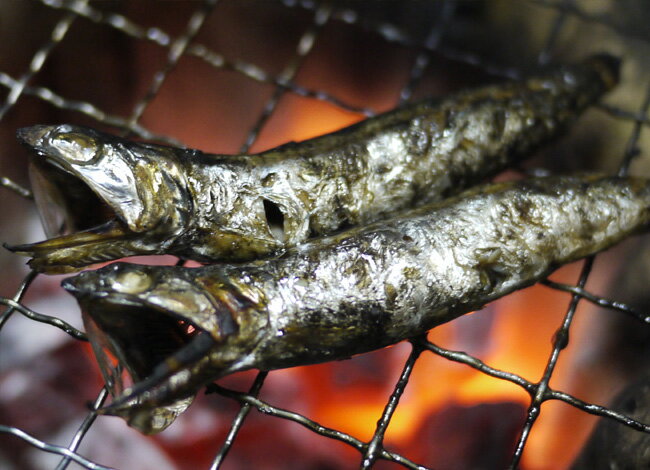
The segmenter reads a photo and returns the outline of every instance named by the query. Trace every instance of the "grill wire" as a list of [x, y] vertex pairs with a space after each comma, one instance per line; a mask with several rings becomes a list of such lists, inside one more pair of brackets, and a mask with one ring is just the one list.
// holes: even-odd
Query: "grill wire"
[[[0, 68], [0, 85], [7, 89], [7, 95], [0, 107], [0, 124], [28, 96], [50, 106], [80, 114], [97, 123], [119, 129], [123, 134], [179, 145], [176, 139], [150, 131], [139, 122], [143, 113], [165, 85], [166, 80], [183, 56], [192, 56], [216, 69], [233, 71], [243, 78], [274, 87], [273, 91], [247, 136], [241, 150], [248, 152], [285, 94], [323, 101], [344, 110], [371, 116], [375, 114], [373, 110], [349, 104], [326, 91], [300, 86], [295, 80], [298, 71], [311, 52], [324, 26], [332, 22], [341, 22], [377, 36], [379, 40], [405, 47], [416, 52], [406, 83], [399, 93], [400, 103], [411, 98], [434, 52], [449, 60], [481, 69], [488, 74], [509, 78], [520, 76], [520, 67], [503, 67], [479, 53], [444, 44], [445, 33], [455, 19], [459, 4], [448, 0], [443, 2], [424, 42], [415, 39], [397, 25], [374, 20], [355, 10], [356, 2], [317, 3], [312, 1], [284, 0], [281, 8], [311, 14], [312, 21], [296, 44], [294, 55], [277, 75], [244, 60], [230, 60], [194, 40], [206, 20], [221, 5], [215, 0], [197, 1], [183, 32], [175, 38], [161, 28], [140, 26], [125, 16], [100, 9], [86, 0], [35, 0], [42, 14], [59, 18], [46, 41], [37, 48], [27, 69], [20, 75], [11, 75]], [[320, 435], [343, 442], [360, 452], [362, 469], [371, 468], [379, 460], [387, 460], [410, 469], [426, 468], [383, 447], [383, 438], [418, 358], [426, 351], [466, 365], [492, 377], [511, 382], [526, 391], [531, 397], [524, 425], [520, 432], [509, 468], [517, 468], [532, 428], [539, 416], [542, 403], [551, 400], [561, 401], [588, 413], [614, 420], [641, 432], [650, 433], [650, 426], [611, 409], [587, 402], [550, 387], [549, 383], [561, 353], [569, 342], [569, 333], [578, 303], [582, 300], [635, 317], [647, 324], [650, 318], [628, 305], [598, 296], [584, 289], [593, 264], [593, 258], [586, 261], [576, 286], [546, 280], [545, 285], [571, 294], [571, 302], [553, 340], [553, 347], [540, 381], [532, 382], [516, 374], [494, 368], [469, 354], [445, 349], [421, 337], [410, 340], [411, 350], [370, 440], [366, 443], [337, 429], [329, 429], [296, 412], [279, 408], [257, 398], [269, 374], [260, 371], [248, 392], [239, 392], [213, 384], [208, 391], [238, 401], [240, 408], [221, 447], [216, 452], [211, 469], [220, 468], [252, 408], [271, 417], [293, 421]], [[109, 27], [130, 38], [151, 43], [166, 50], [166, 61], [128, 115], [111, 114], [92, 103], [61, 96], [48, 87], [34, 84], [51, 54], [58, 48], [75, 22], [84, 20]], [[549, 25], [542, 50], [537, 53], [537, 63], [543, 64], [553, 59], [567, 22], [573, 21], [595, 24], [623, 37], [634, 34], [607, 19], [585, 11], [574, 1], [527, 0], [528, 5], [555, 11], [555, 20]], [[10, 424], [0, 423], [0, 432], [22, 440], [41, 451], [61, 455], [57, 470], [63, 470], [73, 461], [89, 470], [109, 468], [78, 455], [77, 450], [98, 416], [91, 410], [66, 447], [48, 443]], [[633, 123], [633, 128], [619, 160], [618, 174], [626, 174], [632, 160], [639, 153], [638, 144], [643, 129], [649, 125], [650, 86], [637, 110], [610, 105], [599, 105], [612, 119]], [[59, 318], [41, 314], [24, 306], [21, 301], [38, 275], [30, 271], [12, 297], [1, 297], [0, 303], [7, 307], [0, 316], [0, 332], [15, 313], [63, 330], [78, 340], [86, 340], [83, 333]], [[22, 198], [32, 199], [31, 191], [3, 175], [0, 183], [6, 189], [3, 201], [11, 197], [6, 191], [12, 191]], [[102, 405], [108, 394], [103, 388], [92, 405], [94, 410]], [[648, 38], [631, 38], [642, 42]]]

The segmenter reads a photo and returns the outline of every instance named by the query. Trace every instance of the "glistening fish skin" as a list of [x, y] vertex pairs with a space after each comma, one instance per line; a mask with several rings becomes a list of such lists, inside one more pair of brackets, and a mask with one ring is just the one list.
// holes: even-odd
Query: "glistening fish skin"
[[[18, 136], [35, 153], [34, 172], [44, 189], [36, 191], [41, 206], [63, 206], [65, 223], [53, 217], [48, 236], [69, 234], [39, 243], [9, 248], [32, 257], [31, 267], [48, 273], [72, 271], [91, 263], [130, 255], [164, 253], [205, 262], [250, 260], [272, 255], [316, 236], [386, 218], [406, 209], [443, 199], [481, 181], [530, 154], [537, 146], [558, 134], [617, 82], [619, 60], [601, 54], [576, 65], [564, 66], [537, 77], [463, 92], [442, 100], [420, 102], [376, 117], [334, 133], [296, 144], [290, 144], [256, 155], [210, 155], [195, 151], [132, 142], [89, 129], [69, 125], [32, 127], [20, 130]], [[98, 210], [100, 199], [114, 212], [111, 217]]]
[[[65, 280], [63, 286], [77, 297], [89, 325], [89, 334], [105, 371], [120, 393], [124, 388], [107, 367], [102, 349], [106, 344], [131, 374], [136, 385], [122, 394], [108, 411], [124, 417], [144, 432], [156, 432], [168, 424], [201, 386], [224, 375], [251, 368], [267, 370], [340, 359], [393, 344], [479, 308], [486, 303], [538, 281], [559, 266], [607, 248], [632, 233], [645, 229], [650, 219], [650, 182], [641, 179], [586, 176], [582, 177], [553, 177], [486, 185], [444, 201], [413, 210], [404, 216], [303, 244], [277, 258], [236, 265], [217, 265], [193, 269], [177, 267], [145, 266], [118, 263]], [[194, 327], [193, 335], [180, 340], [179, 320]], [[167, 347], [166, 354], [151, 349]]]

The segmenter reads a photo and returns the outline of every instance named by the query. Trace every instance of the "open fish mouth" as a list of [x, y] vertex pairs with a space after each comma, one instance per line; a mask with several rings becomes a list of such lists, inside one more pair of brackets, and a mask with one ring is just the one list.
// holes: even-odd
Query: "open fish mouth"
[[149, 307], [102, 304], [93, 308], [92, 314], [84, 313], [84, 324], [107, 387], [113, 397], [113, 402], [103, 413], [124, 416], [130, 424], [146, 433], [155, 433], [165, 428], [191, 404], [193, 397], [181, 398], [170, 404], [156, 405], [148, 402], [148, 395], [156, 390], [173, 388], [175, 372], [191, 365], [205, 356], [214, 343], [208, 333], [188, 321], [173, 317], [168, 312], [155, 310]]
[[[76, 132], [75, 126], [35, 126], [19, 130], [18, 137], [30, 149], [34, 156], [28, 169], [37, 209], [48, 239], [37, 243], [5, 246], [10, 250], [33, 258], [29, 263], [32, 268], [49, 273], [58, 273], [75, 271], [86, 265], [131, 254], [128, 248], [129, 241], [139, 235], [130, 229], [121, 206], [111, 192], [105, 189], [110, 183], [98, 184], [90, 177], [98, 166], [97, 162], [102, 156], [102, 143], [86, 133]], [[132, 191], [129, 198], [137, 200], [137, 191]], [[114, 170], [125, 170], [118, 165]]]
[[30, 177], [37, 208], [48, 239], [37, 243], [7, 246], [12, 251], [32, 257], [29, 263], [36, 270], [50, 273], [71, 272], [91, 263], [110, 259], [112, 253], [120, 253], [121, 242], [132, 233], [105, 201], [101, 200], [90, 188], [72, 174], [50, 163], [32, 162], [30, 166]]
[[[210, 333], [190, 319], [177, 313], [172, 309], [154, 305], [138, 297], [139, 290], [147, 288], [147, 279], [131, 277], [120, 287], [132, 292], [106, 294], [101, 288], [94, 294], [83, 288], [84, 278], [70, 278], [63, 281], [62, 286], [77, 297], [82, 307], [84, 324], [91, 344], [107, 386], [113, 398], [113, 403], [99, 412], [124, 417], [131, 425], [146, 433], [155, 433], [164, 429], [192, 403], [192, 393], [187, 396], [181, 391], [185, 381], [183, 374], [187, 375], [189, 370], [207, 356], [209, 351], [216, 343]], [[161, 395], [165, 397], [174, 396], [173, 401], [159, 399]]]

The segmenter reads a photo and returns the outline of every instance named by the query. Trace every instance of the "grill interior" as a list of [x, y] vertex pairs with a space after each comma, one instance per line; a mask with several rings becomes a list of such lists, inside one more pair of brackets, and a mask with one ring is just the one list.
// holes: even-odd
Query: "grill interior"
[[[648, 107], [650, 103], [650, 34], [646, 28], [650, 9], [642, 0], [545, 0], [478, 2], [265, 1], [205, 0], [191, 2], [38, 0], [0, 6], [5, 25], [0, 30], [0, 174], [3, 187], [2, 241], [14, 244], [42, 237], [28, 187], [26, 152], [15, 143], [15, 129], [33, 124], [70, 122], [130, 136], [217, 153], [255, 152], [335, 130], [409, 100], [442, 95], [467, 87], [518, 77], [548, 63], [570, 62], [604, 51], [624, 58], [621, 84], [597, 107], [586, 113], [566, 137], [544, 148], [520, 172], [588, 170], [650, 176]], [[548, 282], [490, 305], [481, 314], [463, 317], [421, 338], [343, 362], [269, 373], [244, 373], [219, 382], [182, 419], [159, 437], [144, 438], [115, 419], [88, 414], [85, 403], [99, 407], [106, 398], [97, 370], [81, 337], [78, 307], [58, 286], [61, 277], [36, 276], [23, 266], [23, 258], [0, 252], [1, 302], [6, 308], [0, 315], [0, 465], [4, 468], [64, 468], [70, 464], [90, 468], [235, 468], [299, 466], [303, 468], [547, 468], [570, 467], [599, 415], [638, 433], [650, 431], [638, 409], [605, 407], [624, 384], [636, 380], [648, 365], [648, 329], [639, 323], [647, 313], [648, 239], [642, 236], [587, 262], [560, 270]], [[532, 368], [507, 359], [532, 355], [532, 345], [539, 336], [544, 361]], [[491, 354], [501, 341], [519, 335], [500, 356]], [[416, 407], [436, 400], [446, 404], [427, 414]], [[471, 379], [447, 384], [448, 377], [477, 372]], [[141, 262], [175, 263], [169, 256]], [[575, 434], [567, 442], [560, 432], [564, 427]], [[504, 326], [495, 329], [496, 317], [506, 317]], [[584, 422], [579, 431], [572, 431], [575, 420]], [[495, 395], [484, 396], [482, 390], [499, 389]], [[539, 318], [552, 317], [551, 323], [537, 324]]]

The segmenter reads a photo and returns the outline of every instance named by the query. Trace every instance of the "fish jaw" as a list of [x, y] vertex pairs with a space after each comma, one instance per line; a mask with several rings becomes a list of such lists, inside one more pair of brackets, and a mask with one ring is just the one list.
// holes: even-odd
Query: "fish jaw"
[[85, 266], [107, 260], [131, 255], [142, 251], [131, 248], [135, 237], [116, 220], [112, 220], [98, 227], [85, 231], [65, 236], [57, 237], [33, 244], [13, 245], [4, 244], [4, 247], [13, 252], [31, 258], [28, 264], [34, 270], [48, 274], [61, 274], [74, 272], [81, 269]]
[[194, 396], [203, 385], [220, 376], [220, 370], [228, 368], [230, 359], [219, 360], [219, 349], [232, 350], [231, 341], [239, 341], [239, 326], [236, 317], [243, 304], [228, 296], [215, 297], [199, 284], [193, 284], [187, 277], [191, 274], [175, 268], [153, 270], [148, 266], [140, 266], [123, 263], [115, 263], [95, 271], [87, 271], [63, 281], [62, 286], [77, 298], [82, 310], [87, 333], [107, 386], [114, 401], [99, 412], [122, 417], [132, 426], [147, 434], [158, 433], [171, 424], [176, 417], [190, 405]]
[[39, 271], [49, 273], [73, 272], [89, 264], [139, 254], [155, 254], [164, 251], [186, 231], [190, 222], [193, 204], [181, 166], [175, 157], [174, 149], [162, 146], [140, 144], [86, 128], [64, 124], [53, 126], [39, 125], [19, 130], [17, 134], [19, 140], [29, 149], [32, 156], [30, 175], [37, 205], [48, 239], [38, 243], [6, 247], [12, 251], [31, 257], [30, 266]]

